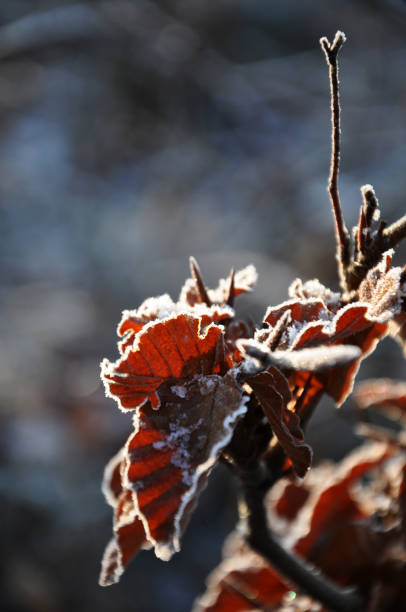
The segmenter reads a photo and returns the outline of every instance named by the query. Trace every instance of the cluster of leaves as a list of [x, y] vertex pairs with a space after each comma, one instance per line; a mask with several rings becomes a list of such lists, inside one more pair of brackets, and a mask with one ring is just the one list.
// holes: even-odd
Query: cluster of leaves
[[[140, 548], [154, 548], [156, 556], [167, 561], [178, 549], [192, 511], [213, 467], [222, 459], [239, 477], [246, 505], [241, 504], [241, 526], [226, 544], [225, 560], [209, 579], [207, 594], [195, 605], [198, 612], [225, 612], [260, 609], [318, 609], [317, 600], [328, 609], [388, 610], [398, 603], [406, 571], [404, 544], [406, 540], [405, 462], [404, 445], [399, 436], [373, 431], [378, 441], [352, 453], [337, 470], [326, 465], [310, 471], [313, 450], [304, 440], [304, 429], [322, 395], [327, 394], [340, 406], [351, 391], [360, 363], [388, 333], [405, 343], [406, 313], [405, 271], [392, 265], [393, 246], [404, 236], [405, 219], [390, 226], [378, 222], [378, 203], [371, 186], [364, 187], [359, 221], [351, 239], [340, 214], [337, 185], [339, 117], [336, 55], [345, 37], [338, 32], [333, 44], [321, 40], [330, 67], [333, 107], [333, 158], [329, 189], [335, 215], [341, 292], [334, 293], [315, 279], [304, 283], [297, 278], [289, 288], [289, 300], [267, 310], [260, 326], [235, 318], [234, 301], [239, 294], [253, 290], [257, 275], [252, 265], [221, 280], [215, 289], [207, 289], [195, 259], [191, 259], [191, 277], [186, 280], [176, 303], [167, 295], [147, 299], [137, 310], [125, 311], [118, 327], [118, 360], [102, 362], [102, 376], [107, 396], [116, 400], [121, 410], [133, 413], [133, 429], [126, 443], [106, 467], [103, 490], [114, 511], [113, 536], [106, 549], [102, 565], [101, 585], [117, 583], [124, 569]], [[361, 405], [375, 402], [379, 391], [371, 386], [357, 394]], [[402, 402], [388, 383], [383, 405]], [[302, 557], [325, 573], [325, 579], [300, 562]], [[356, 585], [357, 591], [345, 592], [335, 585]], [[273, 539], [272, 531], [281, 539], [282, 545]]]

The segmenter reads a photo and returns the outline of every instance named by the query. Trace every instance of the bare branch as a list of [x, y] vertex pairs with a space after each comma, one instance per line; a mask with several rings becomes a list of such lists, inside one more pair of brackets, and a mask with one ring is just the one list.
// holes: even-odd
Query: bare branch
[[345, 271], [350, 262], [350, 237], [343, 218], [338, 189], [338, 182], [340, 155], [340, 116], [339, 93], [338, 65], [337, 56], [340, 49], [346, 40], [343, 32], [338, 31], [335, 36], [333, 43], [330, 43], [326, 37], [321, 37], [320, 42], [321, 46], [325, 54], [327, 63], [329, 67], [329, 74], [331, 94], [332, 149], [331, 156], [330, 174], [328, 184], [328, 190], [332, 206], [336, 232], [337, 246], [337, 257], [341, 282], [345, 290]]
[[404, 239], [406, 238], [406, 215], [405, 215], [390, 226], [383, 230], [383, 237], [385, 244], [385, 250], [393, 248], [398, 244]]

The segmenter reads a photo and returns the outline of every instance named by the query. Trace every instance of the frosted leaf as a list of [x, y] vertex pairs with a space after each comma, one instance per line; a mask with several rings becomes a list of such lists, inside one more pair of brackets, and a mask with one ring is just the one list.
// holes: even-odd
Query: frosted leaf
[[327, 305], [335, 305], [339, 304], [341, 297], [340, 293], [334, 292], [322, 284], [318, 279], [314, 279], [304, 282], [297, 278], [290, 286], [288, 290], [288, 294], [290, 298], [299, 298], [303, 300], [314, 298], [320, 299]]
[[113, 363], [105, 359], [102, 363], [102, 376], [107, 396], [115, 399], [122, 411], [133, 410], [149, 400], [155, 409], [159, 409], [160, 401], [157, 392], [160, 386], [168, 379], [184, 378], [197, 374], [214, 373], [222, 371], [224, 358], [223, 331], [219, 326], [211, 324], [203, 330], [201, 318], [182, 314], [172, 318], [148, 323], [136, 336], [133, 345], [128, 347], [122, 357]]
[[167, 561], [180, 547], [180, 537], [189, 519], [190, 513], [203, 487], [222, 450], [229, 442], [238, 420], [246, 411], [246, 397], [235, 379], [235, 372], [231, 370], [223, 377], [217, 375], [197, 376], [183, 383], [184, 397], [173, 391], [173, 385], [165, 384], [159, 391], [161, 406], [159, 411], [154, 411], [148, 403], [140, 408], [134, 418], [134, 432], [128, 440], [125, 451], [126, 459], [125, 477], [126, 487], [134, 492], [137, 508], [137, 515], [142, 521], [148, 541], [154, 546], [156, 555]]
[[358, 290], [359, 302], [368, 304], [368, 315], [382, 322], [388, 321], [401, 310], [402, 293], [400, 285], [401, 273], [402, 271], [400, 267], [391, 268], [391, 263], [393, 251], [391, 250], [383, 254], [382, 258], [379, 264], [369, 271], [365, 278], [361, 283]]
[[248, 339], [238, 341], [238, 345], [241, 351], [250, 358], [257, 362], [257, 367], [261, 370], [266, 369], [271, 366], [275, 366], [281, 369], [292, 370], [302, 370], [312, 372], [321, 372], [328, 369], [349, 363], [360, 357], [361, 351], [359, 347], [348, 345], [330, 345], [298, 350], [282, 351], [278, 350], [274, 351], [270, 351], [267, 346], [256, 341]]

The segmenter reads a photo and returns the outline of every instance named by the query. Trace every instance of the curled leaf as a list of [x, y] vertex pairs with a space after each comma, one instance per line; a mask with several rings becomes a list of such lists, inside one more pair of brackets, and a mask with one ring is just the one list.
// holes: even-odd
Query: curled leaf
[[266, 369], [271, 366], [277, 367], [284, 370], [301, 370], [309, 372], [321, 372], [339, 366], [345, 365], [354, 361], [361, 356], [361, 351], [359, 347], [350, 345], [330, 345], [299, 350], [283, 351], [279, 350], [271, 351], [265, 345], [250, 339], [238, 341], [238, 346], [245, 354], [258, 363], [256, 367], [262, 370]]
[[121, 339], [118, 343], [119, 352], [123, 355], [126, 349], [133, 346], [136, 336], [143, 328], [148, 323], [174, 317], [180, 314], [189, 314], [196, 317], [200, 317], [202, 327], [210, 324], [222, 322], [231, 319], [234, 315], [234, 310], [227, 305], [218, 305], [208, 306], [202, 303], [197, 303], [191, 306], [184, 302], [173, 302], [168, 293], [158, 297], [150, 298], [144, 301], [138, 309], [132, 310], [124, 310], [119, 324], [117, 330], [117, 334]]
[[106, 548], [103, 558], [99, 582], [101, 586], [108, 586], [118, 582], [127, 564], [140, 549], [148, 546], [142, 521], [138, 518], [132, 492], [123, 486], [124, 449], [121, 449], [106, 466], [103, 483], [103, 491], [108, 502], [114, 508], [113, 525], [113, 536]]
[[269, 422], [273, 432], [291, 461], [297, 474], [302, 477], [306, 474], [311, 465], [312, 453], [311, 447], [304, 443], [303, 433], [300, 428], [298, 415], [288, 410], [287, 406], [291, 398], [288, 382], [282, 373], [277, 368], [270, 368], [269, 370], [256, 375], [248, 381]]

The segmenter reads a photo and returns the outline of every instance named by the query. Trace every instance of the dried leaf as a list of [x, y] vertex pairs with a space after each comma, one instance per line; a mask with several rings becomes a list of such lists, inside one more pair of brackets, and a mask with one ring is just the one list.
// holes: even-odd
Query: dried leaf
[[127, 564], [140, 548], [148, 546], [142, 521], [138, 518], [132, 492], [123, 487], [124, 449], [121, 449], [106, 466], [103, 483], [103, 491], [108, 502], [114, 508], [113, 527], [114, 536], [107, 545], [103, 558], [99, 582], [101, 586], [108, 586], [118, 582]]
[[114, 363], [104, 360], [101, 366], [102, 370], [101, 374], [107, 396], [116, 400], [120, 408], [124, 411], [136, 409], [148, 400], [154, 408], [158, 410], [160, 403], [158, 389], [167, 380], [173, 380], [199, 374], [223, 372], [224, 364], [223, 332], [221, 328], [213, 324], [201, 331], [201, 319], [184, 313], [172, 318], [147, 324], [137, 335], [133, 346], [127, 348], [123, 356]]
[[202, 327], [214, 323], [218, 323], [231, 319], [234, 315], [234, 311], [227, 305], [222, 306], [218, 305], [208, 306], [204, 304], [200, 303], [190, 306], [183, 302], [174, 303], [167, 293], [158, 297], [150, 298], [144, 301], [138, 309], [134, 310], [127, 310], [123, 311], [122, 318], [117, 329], [117, 335], [122, 338], [118, 343], [119, 352], [123, 355], [126, 349], [133, 346], [135, 337], [143, 328], [148, 323], [152, 321], [157, 321], [170, 318], [180, 314], [189, 314], [196, 317], [200, 317]]
[[286, 409], [291, 397], [288, 382], [281, 372], [275, 368], [271, 368], [266, 372], [260, 373], [248, 381], [269, 422], [273, 432], [291, 461], [297, 474], [303, 477], [311, 466], [312, 452], [311, 447], [304, 443], [303, 433], [300, 428], [298, 416]]
[[338, 366], [346, 365], [356, 360], [361, 354], [359, 347], [350, 345], [330, 345], [298, 350], [282, 351], [280, 350], [270, 351], [265, 344], [260, 343], [252, 339], [244, 339], [237, 343], [238, 348], [248, 356], [258, 362], [258, 366], [259, 370], [263, 370], [271, 366], [286, 370], [300, 370], [310, 372], [322, 372]]
[[225, 544], [224, 556], [228, 557], [227, 550], [230, 546], [230, 538], [233, 547], [238, 550], [224, 560], [209, 576], [207, 580], [207, 589], [205, 594], [195, 602], [192, 612], [242, 612], [264, 610], [278, 604], [288, 588], [280, 579], [261, 556], [249, 549], [239, 535], [233, 533]]
[[369, 271], [365, 278], [360, 284], [358, 291], [359, 301], [368, 303], [369, 307], [368, 312], [369, 316], [376, 318], [381, 322], [389, 320], [396, 314], [400, 312], [401, 306], [402, 293], [400, 289], [400, 281], [402, 271], [400, 267], [391, 268], [391, 264], [393, 253], [393, 249], [384, 253], [379, 264]]
[[[399, 316], [403, 294], [400, 286], [401, 268], [391, 268], [392, 251], [383, 255], [381, 262], [369, 272], [359, 288], [359, 302], [341, 305], [336, 295], [325, 288], [316, 280], [304, 284], [298, 280], [291, 286], [290, 294], [294, 298], [276, 307], [268, 308], [264, 321], [269, 327], [267, 331], [270, 337], [282, 317], [289, 311], [290, 318], [283, 333], [279, 333], [280, 339], [277, 349], [301, 349], [324, 345], [354, 345], [360, 348], [361, 356], [348, 365], [337, 366], [318, 376], [319, 381], [323, 386], [325, 391], [340, 405], [351, 391], [354, 379], [360, 365], [360, 361], [373, 351], [378, 341], [387, 334], [389, 321]], [[297, 384], [297, 371], [290, 381], [292, 385]], [[264, 342], [264, 331], [259, 337]]]
[[125, 483], [134, 492], [138, 515], [143, 523], [148, 541], [154, 545], [157, 557], [167, 560], [180, 548], [179, 540], [197, 498], [222, 450], [229, 442], [238, 419], [246, 412], [245, 404], [247, 397], [243, 397], [241, 389], [235, 380], [235, 372], [231, 371], [223, 377], [216, 375], [196, 376], [190, 380], [176, 385], [167, 384], [160, 390], [161, 408], [155, 412], [148, 403], [142, 407], [134, 418], [135, 431], [130, 437], [126, 445]]

